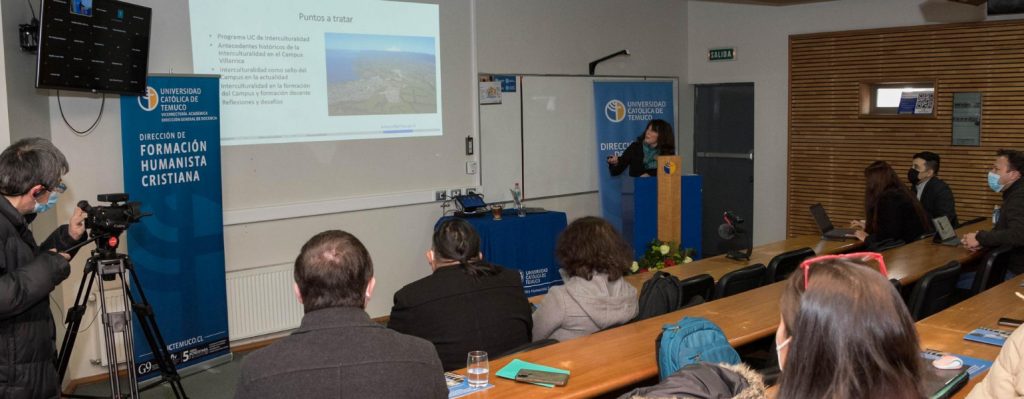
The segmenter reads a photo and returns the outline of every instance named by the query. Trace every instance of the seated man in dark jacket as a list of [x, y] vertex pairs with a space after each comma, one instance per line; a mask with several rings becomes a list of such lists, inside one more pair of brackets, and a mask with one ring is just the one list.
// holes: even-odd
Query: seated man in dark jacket
[[55, 230], [44, 243], [38, 246], [28, 226], [37, 214], [53, 207], [65, 187], [60, 178], [70, 170], [66, 158], [51, 142], [40, 138], [28, 138], [14, 143], [0, 154], [0, 191], [7, 201], [0, 201], [0, 241], [4, 252], [0, 264], [0, 398], [10, 399], [31, 398], [58, 398], [60, 383], [56, 369], [55, 326], [49, 306], [49, 293], [61, 282], [69, 276], [70, 268], [68, 262], [76, 251], [63, 252], [85, 238], [84, 212], [76, 207], [69, 223]]
[[530, 305], [525, 295], [519, 272], [485, 262], [479, 250], [480, 239], [473, 227], [463, 219], [451, 219], [442, 223], [434, 233], [432, 249], [426, 255], [433, 271], [431, 275], [407, 285], [396, 293], [388, 327], [396, 331], [426, 339], [434, 343], [445, 370], [452, 370], [466, 367], [468, 351], [486, 350], [493, 359], [512, 349], [531, 342], [532, 318]]
[[946, 216], [952, 226], [958, 226], [958, 222], [953, 193], [947, 184], [938, 177], [940, 165], [940, 158], [938, 154], [926, 151], [914, 154], [912, 167], [908, 172], [908, 180], [911, 185], [911, 189], [918, 199], [930, 219]]
[[372, 262], [366, 249], [357, 238], [343, 231], [330, 230], [312, 237], [303, 247], [295, 263], [295, 292], [305, 311], [301, 325], [293, 334], [249, 355], [245, 358], [235, 398], [447, 398], [448, 392], [440, 362], [432, 345], [424, 340], [392, 331], [372, 321], [364, 309], [373, 292], [375, 284]]
[[998, 151], [996, 160], [988, 175], [988, 184], [992, 190], [1001, 193], [1003, 200], [1000, 217], [991, 231], [980, 231], [966, 234], [961, 241], [969, 250], [978, 250], [984, 248], [994, 248], [1002, 246], [1011, 246], [1016, 249], [1007, 254], [1010, 274], [1019, 274], [1024, 272], [1024, 189], [1018, 183], [1024, 170], [1024, 153], [1013, 150], [1002, 149]]

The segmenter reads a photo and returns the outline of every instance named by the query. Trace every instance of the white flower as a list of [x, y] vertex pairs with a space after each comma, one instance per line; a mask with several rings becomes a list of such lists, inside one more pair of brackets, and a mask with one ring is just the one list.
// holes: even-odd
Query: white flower
[[688, 256], [683, 259], [683, 263], [689, 263], [693, 261], [694, 260], [690, 257]]
[[639, 265], [637, 261], [633, 261], [631, 266], [630, 269], [631, 272], [636, 273], [639, 269]]
[[667, 255], [670, 251], [671, 249], [669, 245], [665, 244], [664, 244], [660, 246], [659, 250], [662, 255]]

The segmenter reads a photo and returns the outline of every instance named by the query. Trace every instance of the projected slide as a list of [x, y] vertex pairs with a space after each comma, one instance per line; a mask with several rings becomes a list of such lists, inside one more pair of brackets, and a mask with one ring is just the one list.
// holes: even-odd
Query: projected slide
[[221, 74], [222, 145], [239, 145], [441, 135], [442, 129], [439, 24], [438, 5], [374, 0], [263, 2], [257, 8], [251, 0], [190, 1], [191, 31], [195, 74]]

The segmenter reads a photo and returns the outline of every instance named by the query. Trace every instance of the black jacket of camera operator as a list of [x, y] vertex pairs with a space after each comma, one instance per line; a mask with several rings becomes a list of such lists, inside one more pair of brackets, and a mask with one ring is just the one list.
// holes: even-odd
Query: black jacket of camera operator
[[66, 225], [60, 227], [39, 247], [27, 225], [36, 215], [22, 216], [7, 200], [0, 200], [0, 240], [3, 250], [0, 266], [0, 382], [0, 398], [10, 399], [31, 398], [56, 398], [59, 393], [59, 383], [56, 371], [55, 326], [49, 306], [48, 296], [55, 286], [68, 277], [70, 270], [69, 264], [61, 255], [47, 251], [52, 248], [60, 251], [86, 239], [85, 235], [77, 242], [71, 239]]

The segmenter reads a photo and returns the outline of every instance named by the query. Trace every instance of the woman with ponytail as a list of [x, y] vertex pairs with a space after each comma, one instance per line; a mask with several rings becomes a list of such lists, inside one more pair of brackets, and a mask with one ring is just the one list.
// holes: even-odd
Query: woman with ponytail
[[396, 293], [388, 327], [396, 331], [426, 339], [434, 344], [445, 370], [465, 368], [467, 352], [475, 350], [485, 350], [494, 358], [507, 351], [531, 341], [532, 318], [530, 305], [525, 295], [519, 272], [486, 262], [480, 250], [480, 239], [473, 227], [463, 219], [450, 219], [440, 224], [433, 234], [432, 247], [425, 255], [433, 273], [406, 286]]

